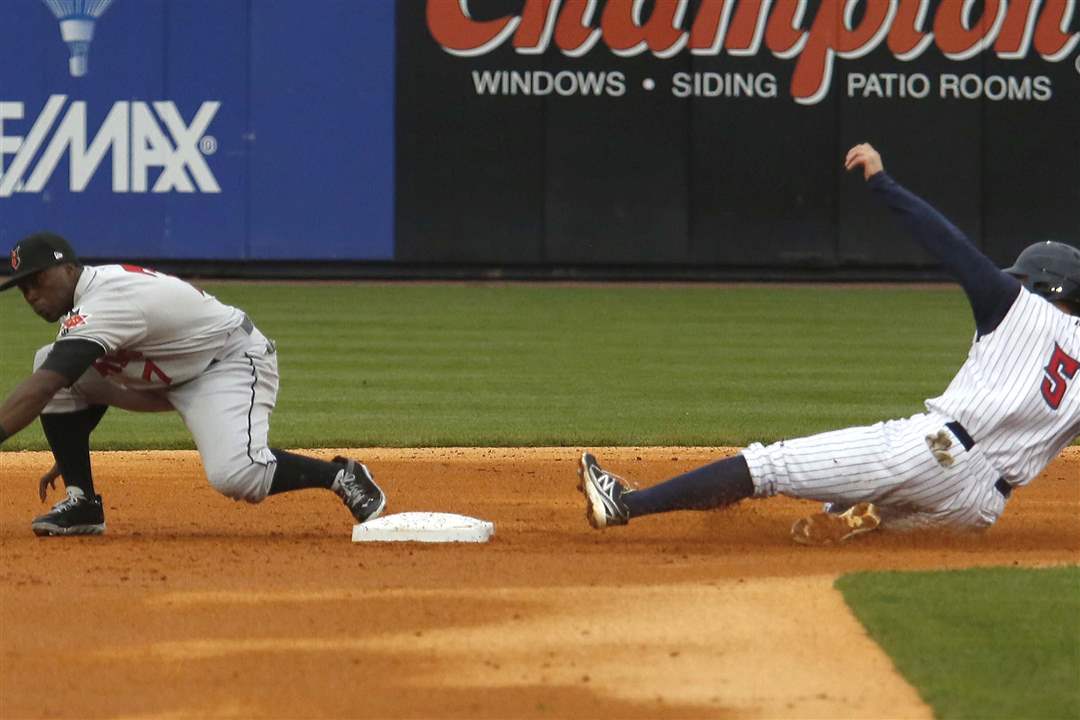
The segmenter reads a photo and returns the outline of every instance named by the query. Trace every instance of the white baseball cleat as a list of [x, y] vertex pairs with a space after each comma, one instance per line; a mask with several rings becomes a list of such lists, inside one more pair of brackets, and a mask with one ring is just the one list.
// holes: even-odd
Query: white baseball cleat
[[579, 461], [578, 471], [579, 479], [578, 490], [584, 494], [586, 502], [586, 517], [591, 526], [597, 529], [615, 525], [626, 525], [629, 520], [629, 510], [622, 498], [624, 494], [631, 492], [620, 477], [602, 470], [592, 453], [584, 452]]

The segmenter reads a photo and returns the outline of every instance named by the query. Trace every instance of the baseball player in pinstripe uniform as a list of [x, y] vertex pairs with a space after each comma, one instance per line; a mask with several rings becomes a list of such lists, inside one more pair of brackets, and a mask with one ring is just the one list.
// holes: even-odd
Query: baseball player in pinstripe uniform
[[1057, 242], [1039, 242], [1025, 249], [1010, 268], [999, 270], [947, 218], [886, 175], [879, 153], [866, 143], [847, 152], [846, 169], [861, 169], [871, 191], [892, 210], [914, 238], [938, 258], [959, 281], [973, 308], [976, 330], [968, 358], [943, 394], [926, 402], [926, 411], [907, 418], [764, 445], [754, 442], [740, 453], [643, 490], [634, 490], [619, 477], [603, 469], [592, 454], [585, 452], [579, 462], [580, 489], [585, 497], [587, 519], [595, 529], [624, 524], [640, 516], [667, 511], [715, 509], [744, 499], [783, 495], [826, 502], [824, 511], [796, 521], [791, 530], [794, 541], [814, 545], [835, 543], [880, 527], [903, 529], [930, 527], [973, 529], [989, 527], [999, 518], [1013, 490], [1032, 481], [1062, 449], [1080, 434], [1080, 258], [1079, 249]]
[[269, 420], [278, 394], [277, 350], [245, 314], [177, 278], [133, 265], [82, 266], [66, 239], [46, 232], [22, 239], [11, 252], [12, 275], [0, 284], [0, 291], [18, 285], [30, 307], [47, 322], [61, 321], [56, 341], [38, 351], [33, 371], [0, 406], [0, 443], [39, 417], [57, 465], [38, 482], [41, 501], [56, 477], [63, 475], [67, 495], [48, 513], [34, 519], [30, 526], [37, 535], [102, 534], [106, 528], [101, 497], [95, 492], [89, 452], [89, 436], [110, 406], [133, 411], [178, 411], [193, 437], [210, 484], [227, 497], [257, 504], [271, 494], [320, 487], [336, 493], [359, 523], [378, 516], [384, 510], [386, 498], [363, 463], [340, 457], [328, 462], [268, 447]]

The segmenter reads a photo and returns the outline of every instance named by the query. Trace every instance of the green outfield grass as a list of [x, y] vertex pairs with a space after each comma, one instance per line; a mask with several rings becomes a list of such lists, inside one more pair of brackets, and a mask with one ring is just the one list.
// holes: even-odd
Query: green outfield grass
[[977, 569], [955, 572], [898, 573], [866, 573], [842, 577], [836, 584], [859, 619], [940, 718], [1064, 719], [1080, 717], [1080, 567], [1047, 569]]
[[[260, 328], [279, 343], [282, 386], [270, 439], [280, 446], [603, 445], [649, 444], [742, 445], [908, 415], [921, 409], [923, 399], [940, 393], [963, 361], [974, 326], [963, 294], [954, 288], [733, 287], [366, 284], [205, 283], [206, 290], [248, 311]], [[0, 294], [0, 390], [4, 395], [29, 371], [34, 349], [52, 340], [55, 330], [32, 314], [17, 292]], [[185, 448], [193, 445], [176, 415], [146, 416], [112, 411], [95, 434], [95, 448]], [[5, 444], [5, 449], [44, 448], [43, 438], [36, 424]]]

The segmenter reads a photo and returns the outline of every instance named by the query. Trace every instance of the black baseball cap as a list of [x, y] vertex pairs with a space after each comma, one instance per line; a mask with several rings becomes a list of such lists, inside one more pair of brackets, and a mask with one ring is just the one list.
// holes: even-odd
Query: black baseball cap
[[0, 285], [0, 291], [7, 290], [24, 278], [51, 267], [68, 263], [80, 265], [78, 258], [69, 243], [62, 237], [54, 233], [43, 232], [30, 235], [19, 241], [11, 251], [10, 262], [12, 273]]

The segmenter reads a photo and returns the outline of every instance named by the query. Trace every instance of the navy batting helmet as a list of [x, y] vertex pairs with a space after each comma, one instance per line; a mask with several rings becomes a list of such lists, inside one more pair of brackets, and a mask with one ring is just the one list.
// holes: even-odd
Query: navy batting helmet
[[1019, 279], [1025, 288], [1051, 301], [1066, 303], [1074, 314], [1080, 314], [1080, 250], [1067, 244], [1053, 241], [1045, 241], [1031, 245], [1022, 251], [1013, 265], [1005, 270]]

